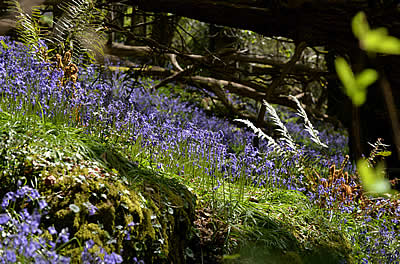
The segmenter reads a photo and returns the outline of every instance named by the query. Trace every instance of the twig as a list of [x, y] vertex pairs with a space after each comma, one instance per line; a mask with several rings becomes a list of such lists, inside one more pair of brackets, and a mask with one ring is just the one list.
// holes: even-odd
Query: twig
[[178, 79], [182, 76], [186, 74], [192, 70], [193, 68], [193, 66], [189, 66], [184, 69], [184, 70], [176, 72], [168, 77], [164, 79], [159, 83], [152, 87], [151, 90], [155, 90], [163, 86], [168, 83], [173, 82], [173, 81]]

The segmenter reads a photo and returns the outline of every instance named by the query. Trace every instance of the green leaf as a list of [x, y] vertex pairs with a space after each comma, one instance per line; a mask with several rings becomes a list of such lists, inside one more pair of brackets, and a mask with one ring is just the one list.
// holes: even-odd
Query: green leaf
[[385, 178], [384, 173], [384, 168], [382, 164], [378, 164], [377, 168], [372, 168], [368, 166], [368, 162], [362, 159], [357, 162], [357, 168], [359, 172], [362, 182], [363, 187], [366, 192], [371, 193], [375, 195], [385, 194], [391, 192], [391, 186], [389, 181]]
[[366, 17], [365, 13], [361, 11], [362, 12], [357, 13], [355, 17], [353, 18], [352, 23], [352, 27], [353, 33], [356, 37], [360, 39], [364, 37], [366, 33], [370, 31], [370, 30]]
[[357, 85], [355, 78], [350, 66], [348, 64], [344, 58], [338, 57], [335, 61], [335, 67], [339, 78], [343, 84], [345, 88], [346, 92], [351, 97], [352, 94], [354, 94], [354, 91]]
[[390, 151], [381, 151], [380, 153], [379, 151], [376, 155], [382, 156], [386, 157], [391, 155], [393, 153]]
[[352, 101], [355, 106], [360, 106], [364, 104], [366, 100], [366, 98], [367, 92], [365, 91], [355, 90], [351, 97], [350, 95], [349, 97], [353, 100]]
[[387, 36], [387, 30], [383, 28], [378, 28], [378, 29], [367, 31], [363, 36], [359, 38], [361, 46], [361, 48], [367, 51], [374, 52], [378, 52], [380, 46], [384, 41]]
[[337, 73], [339, 78], [343, 84], [345, 89], [345, 93], [350, 97], [354, 105], [359, 106], [365, 103], [366, 100], [367, 90], [366, 88], [378, 79], [378, 74], [375, 70], [371, 69], [367, 69], [362, 72], [355, 77], [350, 67], [344, 58], [339, 57], [335, 61], [335, 65]]
[[359, 88], [363, 90], [365, 90], [368, 86], [372, 84], [378, 79], [378, 72], [372, 69], [366, 69], [356, 76], [356, 82]]
[[377, 48], [377, 52], [383, 53], [387, 54], [400, 55], [400, 40], [397, 38], [390, 36], [388, 36], [383, 39]]
[[352, 23], [352, 27], [354, 35], [359, 39], [360, 43], [360, 47], [364, 50], [371, 52], [389, 54], [400, 55], [400, 39], [392, 36], [389, 36], [387, 28], [379, 28], [371, 30], [366, 19], [365, 13], [359, 12], [353, 19]]
[[369, 31], [360, 41], [361, 43], [361, 47], [365, 50], [372, 52], [390, 54], [400, 54], [400, 40], [394, 37], [390, 36], [385, 28], [379, 28], [374, 30]]

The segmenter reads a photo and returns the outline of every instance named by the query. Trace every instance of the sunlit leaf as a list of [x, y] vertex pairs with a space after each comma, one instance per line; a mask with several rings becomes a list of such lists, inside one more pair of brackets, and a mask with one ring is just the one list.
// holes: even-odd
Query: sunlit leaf
[[366, 98], [367, 92], [365, 91], [359, 90], [355, 90], [353, 94], [349, 97], [351, 98], [354, 105], [356, 106], [360, 106], [364, 104], [366, 100]]
[[370, 29], [368, 23], [366, 19], [366, 16], [364, 12], [360, 12], [353, 18], [352, 23], [352, 27], [353, 33], [358, 39], [363, 38], [363, 37]]
[[382, 156], [386, 157], [391, 155], [393, 153], [390, 151], [381, 151], [380, 153], [379, 151], [376, 155]]
[[378, 164], [377, 168], [372, 168], [368, 166], [368, 162], [365, 160], [359, 160], [357, 163], [357, 168], [359, 172], [362, 182], [364, 190], [369, 193], [377, 195], [383, 194], [391, 192], [391, 186], [389, 181], [385, 178], [384, 173], [384, 168], [382, 164]]
[[367, 87], [375, 82], [378, 78], [378, 74], [375, 70], [371, 69], [366, 69], [356, 76], [356, 81], [359, 88], [363, 90]]
[[369, 27], [365, 14], [363, 12], [359, 12], [353, 19], [352, 23], [352, 27], [354, 35], [359, 39], [361, 48], [369, 52], [391, 54], [400, 55], [400, 39], [393, 37], [388, 35], [388, 30], [383, 27], [371, 30]]
[[397, 38], [391, 36], [387, 36], [380, 44], [377, 50], [378, 50], [377, 52], [388, 54], [400, 55], [400, 40]]
[[360, 45], [363, 50], [366, 50], [372, 52], [377, 52], [377, 51], [379, 48], [379, 46], [382, 42], [385, 36], [378, 30], [372, 30], [374, 31], [369, 31], [360, 38]]
[[338, 57], [335, 61], [336, 72], [337, 72], [339, 78], [343, 84], [345, 88], [346, 92], [351, 98], [351, 94], [353, 94], [355, 89], [357, 85], [355, 78], [350, 66], [348, 64], [344, 58]]
[[386, 28], [380, 28], [378, 29], [369, 31], [362, 39], [360, 39], [361, 44], [361, 48], [370, 52], [382, 53], [393, 54], [400, 54], [400, 40], [394, 37], [388, 35]]
[[375, 70], [371, 69], [367, 69], [360, 73], [360, 74], [355, 77], [350, 67], [344, 58], [339, 57], [335, 60], [335, 64], [336, 70], [340, 80], [343, 84], [345, 89], [345, 93], [350, 97], [354, 105], [359, 106], [366, 102], [366, 98], [367, 92], [366, 88], [378, 79], [378, 74]]

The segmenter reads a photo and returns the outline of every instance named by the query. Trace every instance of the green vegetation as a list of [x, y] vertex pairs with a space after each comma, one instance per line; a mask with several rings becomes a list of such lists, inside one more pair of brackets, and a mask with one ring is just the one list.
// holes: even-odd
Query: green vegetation
[[[3, 198], [0, 213], [0, 262], [104, 263], [301, 263], [380, 263], [396, 261], [400, 255], [398, 229], [400, 210], [397, 193], [390, 191], [390, 183], [379, 171], [368, 168], [388, 154], [383, 144], [376, 143], [367, 164], [360, 167], [361, 181], [349, 160], [346, 136], [320, 124], [321, 133], [315, 129], [298, 99], [292, 96], [286, 97], [299, 108], [297, 114], [263, 102], [275, 137], [270, 136], [247, 119], [235, 119], [248, 127], [241, 127], [221, 119], [223, 111], [217, 117], [206, 113], [200, 106], [213, 111], [221, 105], [211, 105], [185, 86], [168, 85], [156, 90], [152, 79], [134, 78], [128, 72], [133, 68], [108, 67], [93, 65], [80, 68], [80, 76], [71, 73], [71, 52], [58, 55], [57, 66], [37, 54], [46, 54], [47, 48], [42, 41], [39, 46], [24, 46], [1, 36], [0, 59], [0, 140], [0, 194]], [[338, 59], [337, 66], [350, 96], [359, 104], [363, 104], [366, 88], [378, 77], [368, 71], [355, 76], [345, 61]], [[71, 6], [65, 6], [66, 15], [82, 15], [87, 7], [82, 4], [74, 14]], [[240, 106], [250, 101], [232, 96], [227, 101], [237, 100]], [[355, 30], [360, 34], [367, 34], [365, 26]], [[93, 27], [90, 19], [84, 26]], [[66, 38], [71, 46], [74, 40]]]
[[[127, 262], [137, 256], [149, 263], [173, 262], [181, 264], [184, 259], [183, 253], [190, 234], [194, 215], [195, 197], [183, 186], [152, 170], [140, 168], [114, 151], [111, 146], [85, 134], [81, 129], [55, 125], [51, 123], [43, 123], [33, 116], [20, 119], [3, 112], [0, 114], [1, 148], [0, 157], [1, 179], [2, 185], [0, 191], [1, 196], [10, 191], [16, 191], [17, 180], [36, 188], [47, 201], [48, 207], [47, 217], [40, 223], [45, 230], [52, 225], [57, 231], [66, 228], [73, 237], [56, 252], [71, 257], [72, 263], [80, 263], [83, 241], [93, 240], [96, 246], [90, 250], [94, 252], [101, 247], [108, 252], [120, 252], [124, 248], [122, 255]], [[14, 205], [13, 210], [19, 210], [25, 206], [20, 202]], [[41, 235], [51, 241], [53, 237], [46, 231]], [[135, 250], [125, 250], [130, 248]]]

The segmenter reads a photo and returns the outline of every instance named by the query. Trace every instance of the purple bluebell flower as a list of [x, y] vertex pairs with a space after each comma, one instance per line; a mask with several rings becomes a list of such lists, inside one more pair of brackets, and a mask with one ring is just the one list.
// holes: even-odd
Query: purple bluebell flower
[[16, 255], [14, 251], [12, 250], [6, 250], [6, 260], [11, 263], [15, 263], [16, 261]]
[[51, 235], [53, 235], [57, 234], [57, 232], [55, 228], [53, 227], [55, 226], [52, 226], [48, 227], [48, 230]]
[[39, 209], [42, 210], [48, 206], [47, 202], [44, 200], [39, 200], [38, 204], [39, 202]]
[[64, 228], [64, 230], [63, 228], [59, 234], [58, 239], [60, 239], [62, 243], [67, 243], [69, 241], [69, 237], [68, 228]]
[[89, 215], [93, 215], [97, 212], [98, 208], [97, 207], [93, 205], [93, 207], [92, 205], [89, 209]]
[[8, 206], [10, 201], [15, 201], [16, 196], [15, 193], [11, 192], [7, 192], [3, 198], [2, 203], [1, 205], [3, 209], [6, 209]]
[[89, 249], [93, 247], [95, 244], [96, 243], [92, 240], [89, 240], [85, 242], [85, 249]]
[[6, 213], [2, 213], [4, 214], [0, 214], [0, 225], [6, 224], [10, 219], [9, 215]]

